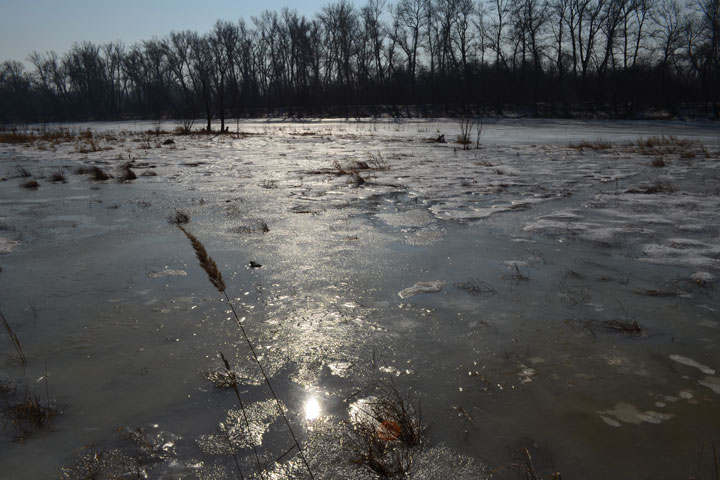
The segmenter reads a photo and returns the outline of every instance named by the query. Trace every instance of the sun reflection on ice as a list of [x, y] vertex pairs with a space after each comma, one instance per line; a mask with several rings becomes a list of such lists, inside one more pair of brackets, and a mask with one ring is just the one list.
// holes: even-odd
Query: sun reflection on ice
[[317, 398], [312, 396], [305, 400], [304, 408], [305, 418], [308, 421], [312, 421], [316, 419], [320, 416], [321, 410], [321, 406]]

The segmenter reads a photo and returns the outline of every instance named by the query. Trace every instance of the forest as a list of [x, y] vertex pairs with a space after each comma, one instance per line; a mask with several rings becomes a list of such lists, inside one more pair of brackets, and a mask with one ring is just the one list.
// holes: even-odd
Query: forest
[[337, 0], [309, 18], [290, 8], [265, 12], [248, 20], [217, 20], [210, 32], [177, 31], [128, 46], [119, 41], [102, 44], [76, 42], [68, 52], [33, 52], [25, 61], [7, 60], [0, 65], [0, 123], [146, 118], [177, 118], [188, 132], [197, 121], [206, 129], [225, 129], [227, 118], [272, 115], [299, 117], [316, 115], [361, 116], [417, 114], [430, 116], [484, 111], [501, 116], [508, 108], [520, 108], [529, 115], [567, 117], [581, 112], [630, 119], [643, 110], [656, 109], [676, 118], [681, 108], [690, 105], [698, 116], [720, 119], [720, 0], [451, 0], [369, 0], [360, 7], [347, 0]]

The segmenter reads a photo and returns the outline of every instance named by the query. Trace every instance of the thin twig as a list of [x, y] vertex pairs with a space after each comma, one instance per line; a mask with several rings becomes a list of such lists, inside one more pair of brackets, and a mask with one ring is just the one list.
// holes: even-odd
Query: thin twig
[[[236, 378], [232, 375], [229, 364], [222, 351], [221, 350], [220, 355], [225, 367], [229, 379], [230, 377], [230, 385], [236, 394], [247, 429], [247, 438], [252, 447], [255, 456], [259, 474], [261, 478], [264, 478], [263, 469], [260, 463], [259, 456], [255, 444], [252, 440], [251, 436], [251, 429], [249, 421], [243, 401], [242, 401], [238, 387]], [[239, 464], [237, 469], [240, 469]]]
[[234, 306], [225, 290], [221, 291], [224, 295], [230, 306], [237, 323], [251, 352], [254, 359], [259, 368], [270, 391], [276, 403], [278, 410], [283, 418], [290, 434], [298, 450], [298, 452], [310, 475], [311, 479], [315, 479], [308, 462], [287, 417], [280, 401], [273, 388], [269, 378], [266, 373], [246, 332], [242, 324]]

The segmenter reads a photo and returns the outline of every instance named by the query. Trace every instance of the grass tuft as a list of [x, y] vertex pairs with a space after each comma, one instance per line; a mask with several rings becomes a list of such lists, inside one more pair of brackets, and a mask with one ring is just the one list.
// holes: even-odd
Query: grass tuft
[[569, 144], [567, 148], [575, 149], [581, 151], [587, 149], [595, 151], [609, 150], [613, 148], [613, 144], [607, 140], [598, 139], [593, 142], [591, 142], [584, 140], [577, 144]]
[[50, 181], [55, 182], [59, 182], [66, 183], [67, 181], [66, 177], [62, 171], [59, 171], [52, 173], [50, 177]]
[[15, 440], [22, 444], [30, 435], [34, 431], [39, 429], [52, 428], [52, 420], [60, 414], [59, 410], [49, 404], [49, 400], [45, 403], [36, 395], [26, 391], [22, 396], [17, 396], [14, 400], [6, 401], [6, 405], [3, 410], [2, 414], [5, 419], [5, 426], [10, 425], [17, 430], [20, 434]]
[[350, 441], [350, 445], [354, 463], [363, 469], [368, 470], [381, 478], [404, 478], [412, 465], [414, 452], [422, 446], [422, 437], [424, 429], [418, 411], [403, 398], [391, 380], [375, 387], [372, 396], [354, 403], [351, 409], [351, 421], [353, 425], [353, 434]]
[[40, 185], [36, 180], [31, 180], [21, 183], [19, 186], [26, 189], [31, 190], [36, 190]]
[[654, 168], [655, 167], [661, 168], [666, 166], [666, 164], [663, 157], [656, 157], [652, 160], [651, 164]]

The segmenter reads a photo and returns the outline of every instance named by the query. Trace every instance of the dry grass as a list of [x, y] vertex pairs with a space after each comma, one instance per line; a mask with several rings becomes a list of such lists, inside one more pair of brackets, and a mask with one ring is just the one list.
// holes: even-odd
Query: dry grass
[[[608, 320], [600, 320], [588, 319], [580, 320], [579, 323], [590, 331], [595, 336], [595, 328], [601, 328], [636, 337], [644, 337], [646, 334], [646, 329], [638, 323], [635, 319], [630, 317], [627, 312], [620, 303], [619, 305], [624, 315]], [[565, 322], [572, 326], [576, 320], [572, 319]]]
[[602, 139], [598, 139], [593, 142], [586, 141], [584, 140], [577, 144], [569, 144], [568, 147], [569, 148], [581, 151], [588, 149], [588, 150], [599, 151], [609, 150], [613, 148], [613, 144], [610, 142]]
[[652, 160], [651, 165], [654, 167], [661, 168], [666, 166], [666, 164], [663, 157], [656, 157]]
[[517, 264], [513, 264], [514, 271], [512, 274], [502, 277], [508, 279], [509, 279], [515, 282], [529, 281], [529, 277], [523, 274]]
[[215, 262], [208, 254], [202, 243], [193, 235], [180, 225], [177, 226], [186, 236], [189, 239], [198, 259], [200, 265], [206, 272], [210, 281], [220, 292], [224, 292], [226, 288], [222, 275]]
[[59, 143], [75, 141], [77, 135], [67, 130], [60, 129], [58, 130], [34, 130], [23, 132], [15, 130], [7, 132], [0, 132], [0, 143], [13, 144], [33, 144], [40, 141], [44, 142]]
[[483, 294], [488, 294], [497, 295], [497, 291], [489, 284], [483, 281], [475, 279], [472, 279], [466, 282], [459, 282], [453, 285], [457, 288], [466, 291], [466, 292], [478, 295]]
[[422, 435], [424, 430], [418, 410], [404, 399], [391, 380], [372, 389], [373, 395], [362, 401], [356, 402], [351, 409], [351, 419], [353, 430], [349, 446], [353, 456], [353, 461], [357, 466], [382, 478], [405, 478], [412, 464], [414, 452], [422, 447]]
[[113, 177], [106, 173], [101, 169], [97, 166], [79, 166], [75, 171], [76, 174], [81, 175], [91, 175], [94, 180], [99, 181], [105, 181]]
[[181, 211], [176, 210], [173, 214], [169, 216], [168, 220], [170, 224], [177, 225], [186, 225], [190, 220], [190, 216]]
[[614, 318], [616, 319], [607, 320], [600, 322], [599, 325], [607, 329], [630, 335], [641, 336], [645, 333], [645, 329], [641, 326], [638, 323], [635, 319], [623, 318]]
[[28, 178], [32, 176], [32, 174], [22, 166], [16, 166], [16, 168], [17, 176], [21, 178]]
[[24, 182], [19, 185], [22, 189], [23, 188], [30, 190], [36, 190], [40, 185], [37, 181], [33, 180], [29, 180], [29, 181]]
[[56, 408], [51, 406], [48, 399], [44, 402], [36, 395], [26, 391], [21, 396], [15, 392], [15, 398], [11, 400], [5, 399], [5, 404], [2, 414], [5, 420], [5, 428], [9, 425], [13, 427], [20, 434], [14, 439], [22, 444], [35, 430], [41, 429], [52, 428], [52, 420], [61, 413]]
[[641, 187], [629, 189], [623, 193], [638, 194], [649, 194], [666, 193], [668, 194], [676, 192], [674, 186], [668, 181], [662, 181], [658, 180], [653, 184], [649, 186], [645, 187]]
[[128, 182], [137, 179], [137, 175], [135, 173], [131, 168], [133, 162], [127, 162], [122, 164], [120, 168], [120, 173], [118, 176], [118, 182]]
[[659, 157], [665, 155], [675, 155], [685, 159], [693, 159], [699, 154], [704, 154], [705, 150], [703, 145], [696, 141], [687, 139], [681, 139], [675, 136], [666, 136], [653, 136], [645, 139], [641, 138], [636, 142], [631, 143], [625, 146], [624, 150], [629, 153], [635, 153], [643, 155]]
[[265, 234], [270, 232], [268, 224], [263, 220], [259, 220], [253, 225], [244, 225], [236, 228], [234, 232], [247, 234], [258, 233]]
[[67, 179], [62, 171], [58, 171], [51, 174], [50, 179], [51, 182], [58, 182], [67, 183]]
[[367, 164], [370, 170], [378, 170], [383, 171], [391, 169], [383, 157], [381, 153], [375, 153], [377, 154], [369, 153], [368, 156]]

